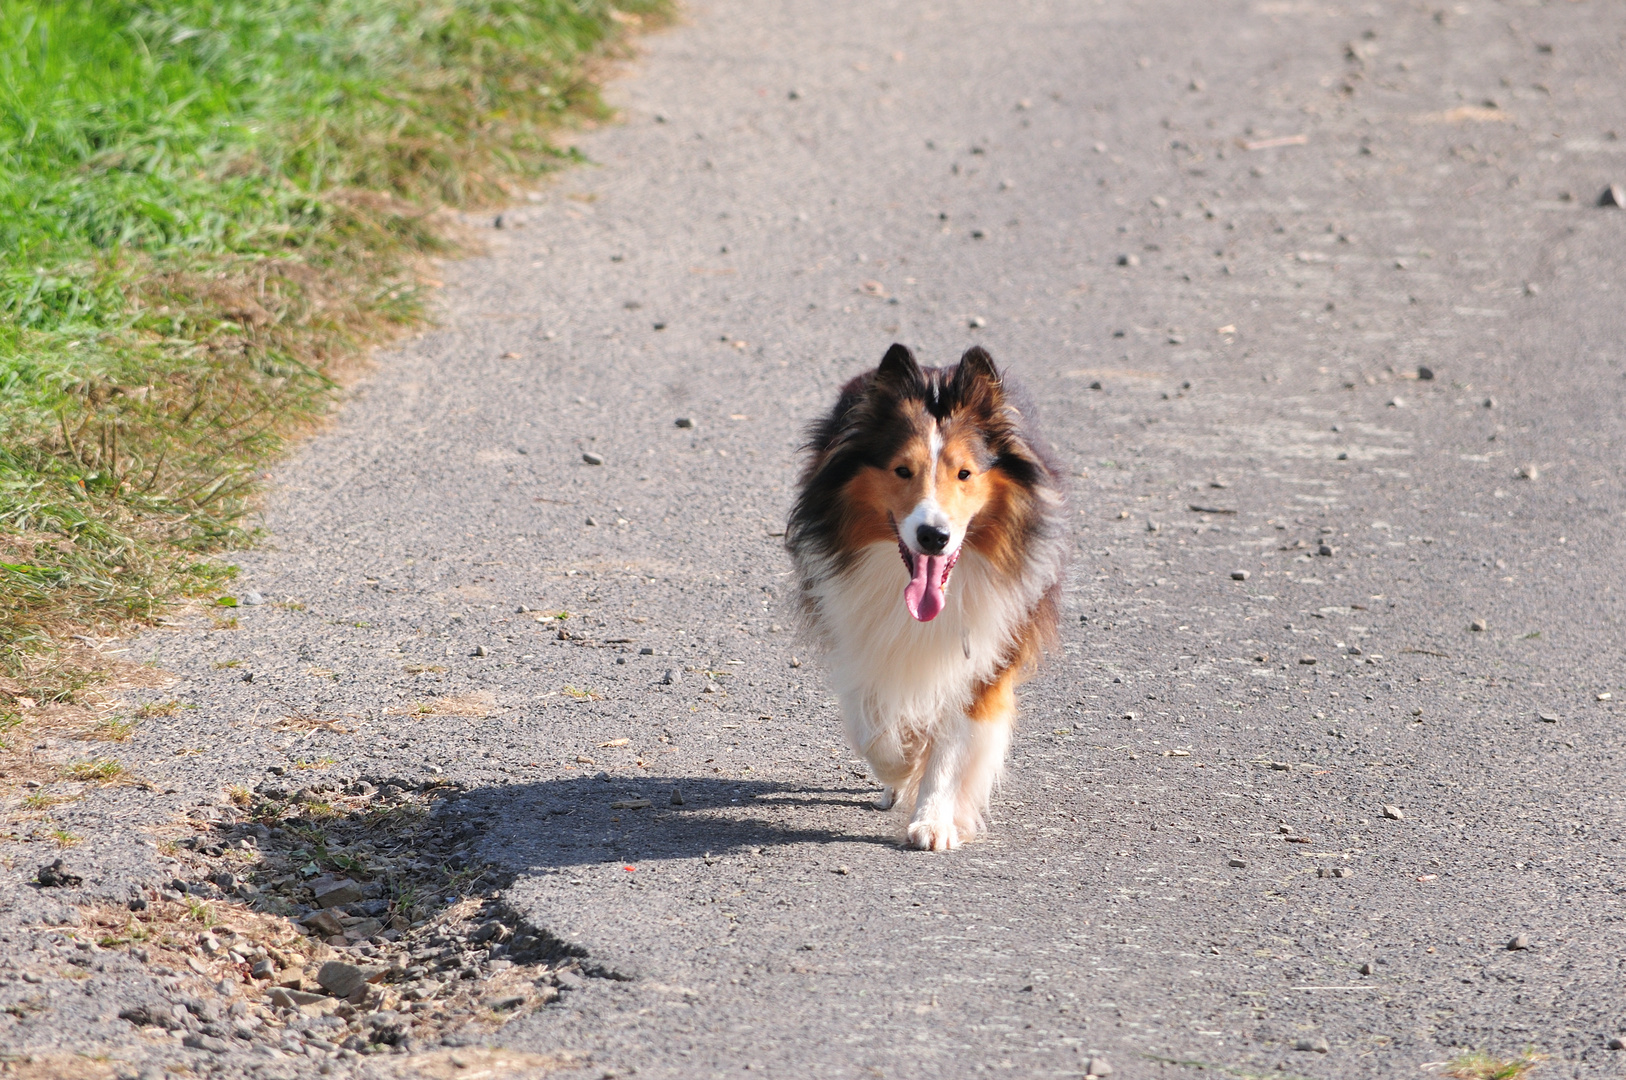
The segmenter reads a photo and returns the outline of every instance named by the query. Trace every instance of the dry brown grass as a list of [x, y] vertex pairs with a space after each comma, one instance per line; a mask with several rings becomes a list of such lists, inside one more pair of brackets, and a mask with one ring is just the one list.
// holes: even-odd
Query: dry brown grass
[[396, 706], [387, 710], [387, 715], [428, 715], [485, 718], [499, 708], [495, 694], [489, 691], [481, 690], [466, 694], [424, 699], [410, 706]]

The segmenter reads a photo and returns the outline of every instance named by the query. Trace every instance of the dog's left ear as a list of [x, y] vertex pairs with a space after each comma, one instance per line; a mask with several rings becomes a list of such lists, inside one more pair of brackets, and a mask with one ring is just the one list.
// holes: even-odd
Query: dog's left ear
[[979, 392], [989, 393], [997, 397], [1001, 389], [1001, 377], [989, 353], [980, 346], [974, 346], [963, 354], [955, 375], [956, 387], [962, 400], [970, 400]]

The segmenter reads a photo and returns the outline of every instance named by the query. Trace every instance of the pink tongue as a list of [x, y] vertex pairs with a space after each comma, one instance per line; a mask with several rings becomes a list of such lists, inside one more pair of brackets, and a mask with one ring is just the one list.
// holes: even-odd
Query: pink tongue
[[905, 605], [912, 617], [921, 622], [932, 621], [944, 608], [942, 581], [946, 556], [928, 556], [911, 552], [912, 560], [911, 572], [912, 577], [904, 592]]

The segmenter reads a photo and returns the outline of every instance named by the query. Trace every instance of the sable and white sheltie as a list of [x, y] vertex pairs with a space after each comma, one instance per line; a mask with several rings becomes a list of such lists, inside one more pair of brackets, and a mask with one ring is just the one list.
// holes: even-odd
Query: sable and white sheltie
[[788, 522], [786, 542], [798, 572], [803, 613], [827, 658], [848, 737], [886, 787], [876, 805], [913, 804], [907, 842], [920, 849], [948, 850], [980, 831], [1012, 738], [1016, 686], [1035, 666], [1055, 633], [1065, 544], [1063, 483], [1032, 426], [1031, 414], [982, 348], [971, 348], [953, 368], [921, 368], [909, 350], [895, 343], [877, 367], [846, 384], [832, 412], [811, 426], [799, 497]]

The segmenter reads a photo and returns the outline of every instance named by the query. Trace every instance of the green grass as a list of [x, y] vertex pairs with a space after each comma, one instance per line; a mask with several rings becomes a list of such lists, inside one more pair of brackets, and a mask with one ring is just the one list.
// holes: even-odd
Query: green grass
[[1444, 1075], [1461, 1080], [1521, 1080], [1547, 1056], [1527, 1049], [1524, 1053], [1512, 1058], [1503, 1058], [1481, 1051], [1472, 1051], [1461, 1054], [1449, 1063]]
[[70, 677], [40, 660], [69, 629], [151, 619], [178, 596], [218, 594], [233, 573], [212, 554], [252, 538], [244, 523], [266, 460], [323, 414], [354, 357], [421, 318], [423, 256], [452, 250], [435, 208], [501, 202], [537, 174], [570, 158], [551, 147], [547, 133], [568, 118], [600, 114], [591, 61], [617, 40], [622, 24], [665, 11], [660, 0], [242, 0], [0, 0], [0, 676], [25, 677], [42, 700], [71, 695]]

